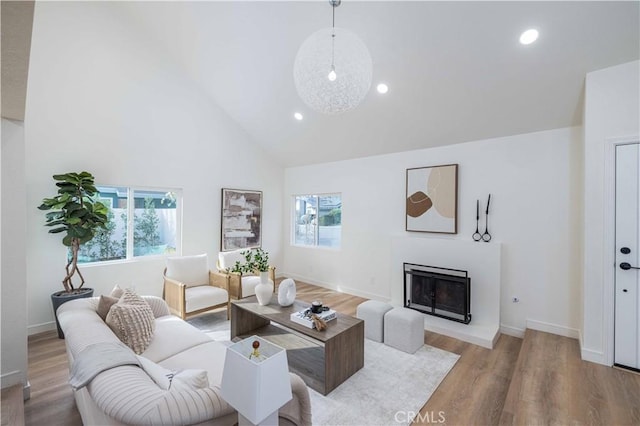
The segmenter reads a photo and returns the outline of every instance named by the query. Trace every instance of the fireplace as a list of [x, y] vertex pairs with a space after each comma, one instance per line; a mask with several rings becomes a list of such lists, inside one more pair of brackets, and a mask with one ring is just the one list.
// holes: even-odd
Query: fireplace
[[421, 312], [468, 324], [471, 320], [470, 305], [470, 280], [467, 271], [406, 263], [404, 263], [404, 306]]

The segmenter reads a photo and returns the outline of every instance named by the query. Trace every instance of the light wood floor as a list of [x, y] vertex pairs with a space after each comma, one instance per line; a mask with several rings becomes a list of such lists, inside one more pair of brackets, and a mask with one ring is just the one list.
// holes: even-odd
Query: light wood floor
[[[490, 350], [438, 334], [425, 332], [425, 343], [461, 355], [459, 360], [418, 415], [416, 423], [426, 424], [438, 422], [443, 416], [447, 425], [556, 425], [640, 425], [640, 375], [582, 361], [576, 340], [545, 333], [528, 330], [524, 340], [504, 335], [500, 337], [495, 348]], [[82, 425], [68, 382], [68, 372], [64, 341], [57, 338], [56, 332], [52, 331], [29, 337], [29, 377], [31, 384], [31, 399], [25, 402], [25, 421], [27, 425]], [[365, 299], [297, 282], [297, 297], [304, 301], [320, 300], [326, 305], [348, 315], [355, 315], [357, 305]]]

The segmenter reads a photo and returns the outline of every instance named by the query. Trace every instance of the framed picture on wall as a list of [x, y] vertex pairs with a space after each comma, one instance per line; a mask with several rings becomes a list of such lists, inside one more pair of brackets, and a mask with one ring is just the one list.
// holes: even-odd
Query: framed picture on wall
[[242, 190], [222, 188], [221, 241], [221, 251], [229, 251], [237, 249], [261, 247], [262, 191]]
[[406, 169], [406, 210], [405, 221], [407, 231], [457, 234], [457, 182], [458, 164], [445, 165]]

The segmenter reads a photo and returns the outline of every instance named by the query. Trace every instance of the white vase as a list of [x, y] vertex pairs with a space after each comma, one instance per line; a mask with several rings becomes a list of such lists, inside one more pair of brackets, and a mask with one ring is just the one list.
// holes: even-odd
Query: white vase
[[255, 288], [255, 292], [259, 305], [263, 306], [268, 305], [270, 301], [273, 294], [273, 286], [271, 282], [268, 277], [268, 271], [260, 272], [260, 282]]

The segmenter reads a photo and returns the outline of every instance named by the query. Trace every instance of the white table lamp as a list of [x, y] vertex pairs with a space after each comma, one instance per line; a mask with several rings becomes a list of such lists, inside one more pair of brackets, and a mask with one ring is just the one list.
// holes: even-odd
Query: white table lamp
[[[227, 348], [221, 385], [222, 396], [228, 403], [238, 411], [239, 426], [249, 425], [278, 426], [278, 409], [292, 399], [290, 379], [286, 351], [282, 348], [267, 341], [257, 336], [253, 336], [231, 345]], [[260, 356], [256, 356], [253, 345], [255, 341], [259, 342], [258, 352]]]

